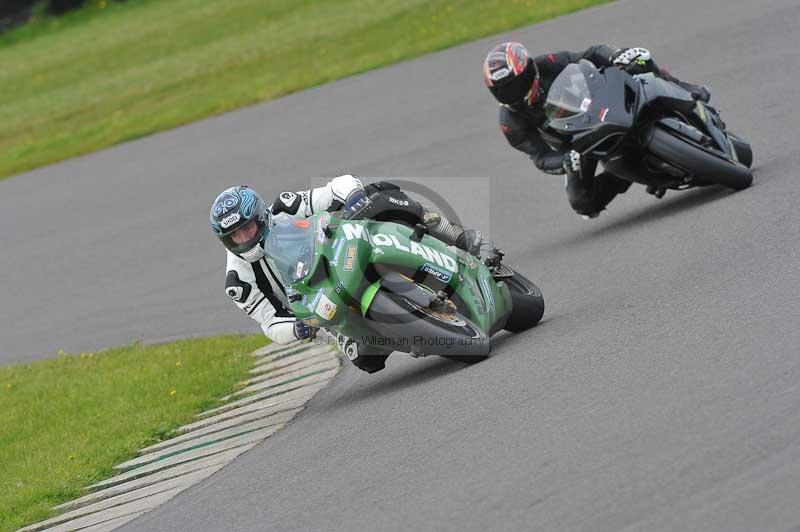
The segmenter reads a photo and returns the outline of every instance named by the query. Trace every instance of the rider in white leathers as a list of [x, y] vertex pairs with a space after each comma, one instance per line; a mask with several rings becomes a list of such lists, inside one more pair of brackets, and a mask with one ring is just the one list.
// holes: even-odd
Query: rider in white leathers
[[[244, 312], [259, 323], [265, 335], [276, 343], [283, 344], [312, 337], [316, 331], [295, 318], [289, 307], [284, 287], [266, 259], [263, 244], [273, 218], [278, 219], [282, 217], [305, 218], [322, 211], [336, 211], [345, 207], [365, 205], [365, 189], [360, 180], [350, 174], [332, 178], [325, 186], [297, 192], [281, 192], [271, 206], [267, 207], [259, 195], [247, 187], [232, 187], [222, 192], [213, 202], [210, 216], [212, 229], [225, 246], [227, 258], [225, 291], [227, 295]], [[391, 184], [381, 182], [367, 186], [366, 195], [376, 193], [403, 198], [411, 211], [417, 208], [416, 215], [428, 225], [431, 235], [476, 254], [482, 241], [479, 232], [462, 228], [412, 200]], [[358, 353], [365, 349], [352, 346], [346, 350], [340, 345], [342, 349], [357, 366], [370, 372], [382, 369], [386, 356], [369, 358], [371, 363], [360, 363]], [[353, 341], [340, 338], [340, 344]]]
[[[251, 262], [227, 249], [226, 283], [225, 287], [227, 295], [234, 301], [237, 306], [260, 324], [263, 331], [274, 343], [285, 344], [307, 337], [309, 331], [300, 325], [288, 308], [285, 289], [263, 256]], [[332, 179], [325, 186], [295, 193], [291, 192], [282, 192], [269, 210], [278, 210], [277, 217], [286, 216], [305, 218], [315, 213], [343, 206], [348, 198], [354, 191], [363, 189], [361, 182], [351, 175], [344, 175]]]

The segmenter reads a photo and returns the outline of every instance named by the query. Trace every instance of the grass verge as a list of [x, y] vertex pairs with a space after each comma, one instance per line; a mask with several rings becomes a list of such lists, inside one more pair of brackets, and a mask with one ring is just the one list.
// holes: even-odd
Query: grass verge
[[[87, 7], [62, 19], [37, 21], [0, 38], [0, 178], [259, 101], [267, 100], [329, 81], [604, 2], [609, 0], [344, 0], [138, 0], [120, 3], [91, 0]], [[480, 83], [479, 68], [481, 58], [476, 56], [476, 83]]]
[[51, 507], [83, 495], [82, 487], [113, 475], [113, 466], [135, 456], [138, 449], [160, 440], [173, 429], [191, 419], [192, 415], [213, 405], [218, 398], [231, 391], [236, 382], [246, 377], [253, 363], [250, 353], [268, 342], [263, 336], [224, 336], [202, 339], [192, 339], [154, 346], [131, 345], [99, 352], [60, 356], [55, 359], [24, 365], [0, 368], [0, 530], [12, 530], [51, 516]]

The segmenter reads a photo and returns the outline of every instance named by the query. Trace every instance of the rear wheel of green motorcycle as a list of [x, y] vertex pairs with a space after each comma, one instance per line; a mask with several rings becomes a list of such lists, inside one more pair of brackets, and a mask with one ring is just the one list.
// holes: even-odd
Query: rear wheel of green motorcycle
[[545, 305], [542, 293], [536, 285], [516, 271], [514, 276], [503, 280], [508, 287], [511, 294], [512, 302], [512, 312], [504, 328], [510, 332], [517, 333], [528, 329], [538, 324], [542, 317], [544, 312]]
[[436, 311], [418, 304], [402, 296], [381, 289], [370, 304], [367, 317], [370, 321], [370, 327], [392, 343], [396, 351], [417, 352], [427, 355], [438, 355], [448, 359], [468, 363], [474, 363], [484, 360], [489, 356], [491, 348], [489, 336], [467, 318], [458, 313], [452, 314]]

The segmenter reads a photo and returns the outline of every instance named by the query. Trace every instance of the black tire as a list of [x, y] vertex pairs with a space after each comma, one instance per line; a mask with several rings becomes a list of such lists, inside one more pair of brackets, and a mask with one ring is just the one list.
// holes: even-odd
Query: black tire
[[450, 318], [440, 313], [435, 313], [402, 296], [380, 289], [370, 304], [367, 314], [371, 328], [385, 338], [394, 339], [392, 348], [397, 351], [408, 352], [417, 351], [426, 355], [437, 355], [462, 362], [473, 363], [486, 359], [492, 350], [489, 336], [467, 318], [457, 313]]
[[658, 126], [653, 126], [645, 136], [645, 146], [648, 151], [657, 157], [681, 168], [703, 183], [712, 184], [718, 184], [736, 190], [743, 190], [752, 184], [753, 177], [751, 171], [745, 165], [729, 160], [711, 152], [685, 138], [670, 133]]
[[541, 290], [534, 283], [515, 271], [513, 277], [503, 279], [510, 291], [512, 300], [512, 312], [504, 328], [509, 332], [516, 333], [529, 329], [539, 323], [544, 313], [545, 304]]
[[736, 153], [738, 161], [745, 166], [752, 169], [753, 155], [752, 148], [748, 142], [734, 134], [728, 133], [732, 145]]

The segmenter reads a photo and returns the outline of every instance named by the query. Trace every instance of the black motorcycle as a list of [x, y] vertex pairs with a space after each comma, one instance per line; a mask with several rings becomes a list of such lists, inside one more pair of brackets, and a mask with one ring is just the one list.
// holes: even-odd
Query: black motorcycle
[[679, 86], [650, 74], [632, 75], [616, 67], [599, 69], [585, 59], [565, 68], [555, 80], [548, 93], [545, 109], [548, 119], [541, 132], [545, 140], [556, 150], [573, 149], [585, 156], [598, 159], [607, 171], [623, 179], [661, 189], [681, 190], [697, 186], [717, 184], [738, 190], [746, 188], [752, 183], [752, 150], [747, 142], [727, 131], [716, 109], [693, 98], [691, 93]]

